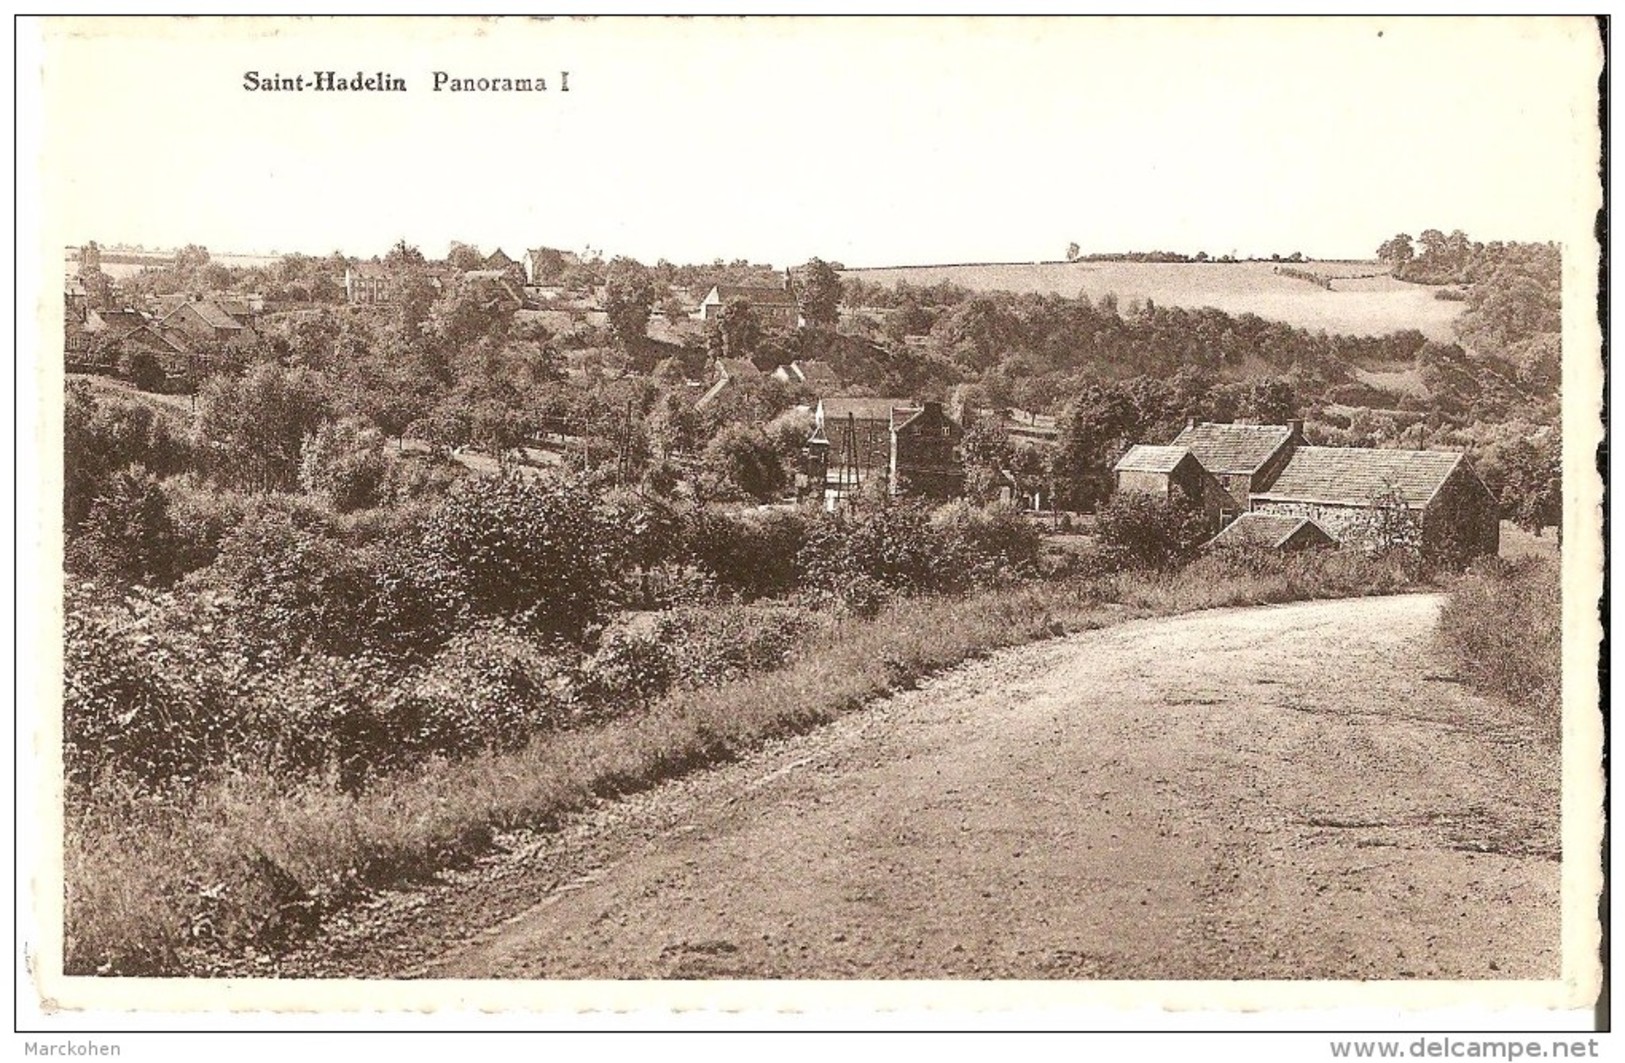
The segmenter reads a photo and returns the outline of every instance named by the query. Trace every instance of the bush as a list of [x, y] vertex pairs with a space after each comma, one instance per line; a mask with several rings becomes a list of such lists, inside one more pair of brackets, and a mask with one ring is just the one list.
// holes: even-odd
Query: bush
[[366, 428], [353, 421], [326, 422], [304, 440], [299, 471], [300, 486], [307, 492], [324, 497], [340, 513], [376, 506], [385, 500], [385, 482], [389, 463], [384, 454], [382, 435], [375, 430]]
[[789, 593], [802, 583], [802, 554], [808, 540], [809, 519], [799, 511], [773, 510], [729, 515], [699, 510], [690, 517], [684, 530], [687, 552], [698, 565], [714, 577], [718, 588], [748, 599]]
[[176, 574], [179, 541], [166, 496], [156, 479], [140, 465], [134, 465], [111, 475], [102, 487], [82, 525], [79, 536], [69, 544], [65, 558], [71, 570], [120, 583], [167, 584]]
[[598, 545], [603, 533], [594, 515], [594, 498], [589, 488], [574, 481], [538, 482], [516, 474], [468, 478], [458, 483], [429, 517], [415, 561], [426, 569], [415, 582], [438, 590], [471, 616], [506, 617], [531, 632], [577, 638], [598, 618], [608, 594]]
[[1101, 507], [1096, 518], [1096, 533], [1102, 554], [1109, 564], [1130, 568], [1168, 569], [1177, 567], [1195, 556], [1212, 531], [1206, 517], [1181, 491], [1172, 499], [1145, 492], [1118, 491]]
[[1037, 571], [1042, 537], [1037, 527], [1012, 506], [1003, 503], [979, 507], [962, 500], [939, 507], [931, 516], [931, 531], [946, 562], [964, 564], [972, 585], [986, 587], [1033, 575]]
[[1437, 627], [1454, 656], [1462, 679], [1473, 688], [1556, 719], [1561, 712], [1561, 583], [1558, 564], [1548, 558], [1528, 556], [1510, 560], [1484, 558], [1453, 583]]

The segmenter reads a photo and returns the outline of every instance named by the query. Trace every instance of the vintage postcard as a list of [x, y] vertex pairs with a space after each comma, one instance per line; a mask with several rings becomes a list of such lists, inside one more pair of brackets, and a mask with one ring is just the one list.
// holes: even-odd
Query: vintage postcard
[[23, 994], [47, 1025], [211, 1022], [234, 1013], [393, 1015], [1029, 1015], [1153, 1028], [1207, 1014], [1374, 1026], [1431, 1014], [1574, 1026], [1600, 991], [1602, 355], [1598, 300], [1603, 23], [1584, 17], [59, 18], [19, 24], [20, 616], [17, 733]]

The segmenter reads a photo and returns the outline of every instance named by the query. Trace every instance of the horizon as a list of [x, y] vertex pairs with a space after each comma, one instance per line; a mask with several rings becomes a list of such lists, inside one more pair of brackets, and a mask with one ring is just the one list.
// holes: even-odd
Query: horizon
[[[1556, 18], [759, 18], [411, 20], [241, 19], [44, 20], [44, 173], [61, 175], [48, 217], [66, 242], [157, 246], [177, 231], [220, 254], [383, 255], [399, 238], [438, 258], [454, 239], [517, 256], [538, 245], [681, 263], [839, 261], [850, 268], [1062, 260], [1070, 242], [1095, 255], [1159, 249], [1256, 259], [1299, 252], [1316, 261], [1366, 261], [1394, 233], [1461, 229], [1477, 240], [1563, 241], [1575, 177], [1596, 167], [1594, 99], [1582, 79], [1524, 76], [1595, 60], [1599, 47], [1591, 21]], [[407, 93], [247, 92], [244, 75], [355, 68], [403, 75]], [[569, 90], [521, 94], [433, 92], [432, 71], [475, 74], [570, 72]]]

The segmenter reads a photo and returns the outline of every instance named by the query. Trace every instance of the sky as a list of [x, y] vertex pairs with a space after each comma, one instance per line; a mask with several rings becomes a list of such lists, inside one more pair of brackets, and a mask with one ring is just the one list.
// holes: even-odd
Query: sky
[[[171, 247], [198, 242], [217, 252], [381, 253], [400, 238], [437, 257], [454, 239], [516, 255], [538, 245], [689, 263], [741, 258], [784, 265], [816, 255], [851, 266], [1057, 259], [1074, 240], [1086, 252], [1137, 250], [1365, 258], [1394, 233], [1459, 228], [1480, 239], [1559, 239], [1575, 227], [1576, 183], [1594, 179], [1599, 148], [1595, 97], [1601, 50], [1589, 19], [1195, 17], [975, 19], [79, 19], [36, 23], [44, 48], [18, 75], [40, 77], [44, 214], [53, 240]], [[243, 75], [310, 73], [390, 72], [408, 82], [406, 93], [250, 92]], [[521, 94], [432, 92], [434, 70], [460, 77], [543, 76], [550, 91]]]

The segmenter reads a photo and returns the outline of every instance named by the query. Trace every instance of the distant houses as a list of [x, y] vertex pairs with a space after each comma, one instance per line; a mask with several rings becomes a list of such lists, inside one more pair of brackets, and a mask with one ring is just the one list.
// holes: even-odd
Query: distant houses
[[1498, 502], [1462, 454], [1456, 452], [1310, 446], [1304, 438], [1301, 421], [1282, 425], [1191, 423], [1169, 444], [1132, 446], [1114, 466], [1117, 489], [1169, 495], [1177, 488], [1209, 514], [1219, 532], [1215, 544], [1264, 542], [1281, 550], [1366, 536], [1388, 508], [1402, 509], [1416, 527], [1424, 552], [1468, 558], [1499, 551]]
[[819, 400], [814, 409], [814, 428], [804, 447], [806, 483], [832, 507], [881, 475], [885, 477], [888, 493], [944, 501], [958, 497], [964, 490], [964, 472], [957, 450], [964, 431], [938, 401], [915, 403], [903, 398], [833, 398]]
[[794, 328], [802, 322], [794, 292], [787, 287], [728, 285], [714, 285], [707, 291], [692, 316], [696, 320], [709, 322], [719, 319], [725, 306], [733, 300], [746, 301], [763, 323], [782, 328]]

